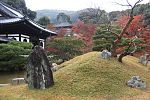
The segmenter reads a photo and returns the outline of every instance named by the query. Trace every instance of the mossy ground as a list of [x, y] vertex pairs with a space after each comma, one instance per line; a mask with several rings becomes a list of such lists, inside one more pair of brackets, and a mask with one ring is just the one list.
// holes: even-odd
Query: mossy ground
[[[100, 53], [98, 52], [91, 52], [77, 57], [60, 65], [61, 68], [56, 72], [54, 73], [55, 85], [52, 87], [48, 89], [44, 90], [28, 90], [28, 89], [27, 85], [15, 86], [11, 86], [0, 88], [0, 100], [6, 99], [7, 100], [21, 100], [19, 99], [28, 100], [89, 100], [116, 99], [127, 98], [127, 97], [131, 98], [137, 96], [139, 96], [144, 93], [149, 93], [150, 77], [150, 72], [147, 68], [150, 67], [150, 63], [147, 67], [138, 63], [138, 59], [134, 57], [128, 56], [123, 59], [123, 64], [118, 62], [117, 62], [115, 58], [107, 59], [108, 60], [102, 59], [100, 57]], [[143, 90], [131, 88], [126, 85], [126, 83], [133, 75], [138, 75], [146, 82], [148, 86], [147, 90]], [[150, 99], [150, 94], [149, 97], [147, 100]]]

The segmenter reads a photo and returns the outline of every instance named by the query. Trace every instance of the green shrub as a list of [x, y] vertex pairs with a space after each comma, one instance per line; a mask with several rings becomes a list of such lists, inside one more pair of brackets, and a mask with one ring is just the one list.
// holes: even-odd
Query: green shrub
[[24, 69], [24, 65], [25, 65], [26, 58], [20, 55], [29, 55], [32, 49], [30, 48], [32, 48], [32, 44], [30, 43], [19, 42], [15, 41], [12, 41], [7, 44], [0, 44], [0, 71], [13, 71], [17, 70]]
[[82, 51], [81, 50], [84, 45], [84, 42], [81, 40], [75, 39], [72, 37], [64, 37], [62, 38], [56, 38], [51, 42], [47, 44], [47, 50], [49, 51], [49, 55], [53, 55], [53, 56], [52, 58], [57, 60], [58, 59], [68, 60], [74, 57], [75, 56], [82, 54]]

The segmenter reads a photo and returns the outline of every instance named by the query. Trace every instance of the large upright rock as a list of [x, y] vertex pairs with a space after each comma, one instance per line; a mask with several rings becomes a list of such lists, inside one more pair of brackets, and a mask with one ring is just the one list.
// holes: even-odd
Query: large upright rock
[[44, 52], [43, 48], [39, 46], [35, 46], [33, 51], [29, 57], [28, 58], [27, 64], [26, 65], [27, 71], [26, 80], [30, 89], [35, 89], [33, 88], [40, 89], [44, 89], [49, 87], [53, 85], [54, 85], [53, 76], [51, 69], [52, 66], [50, 65], [45, 52]]

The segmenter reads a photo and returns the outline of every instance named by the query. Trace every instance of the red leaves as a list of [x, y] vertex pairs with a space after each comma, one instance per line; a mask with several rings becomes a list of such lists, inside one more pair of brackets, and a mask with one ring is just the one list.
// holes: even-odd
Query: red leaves
[[[134, 16], [134, 18], [129, 27], [127, 30], [127, 33], [130, 35], [135, 34], [135, 32], [140, 32], [141, 31], [143, 26], [142, 27], [142, 22], [143, 16], [141, 15], [136, 15], [138, 16]], [[117, 24], [122, 28], [124, 27], [129, 19], [129, 17], [127, 16], [122, 16], [121, 18], [117, 20]]]
[[58, 51], [54, 48], [47, 48], [46, 50], [50, 52], [55, 52]]
[[[138, 45], [143, 45], [147, 44], [145, 45], [150, 45], [150, 32], [149, 34], [150, 30], [150, 26], [149, 28], [144, 28], [143, 26], [143, 22], [142, 24], [143, 20], [143, 16], [141, 15], [136, 15], [138, 16], [134, 16], [134, 18], [129, 26], [126, 31], [127, 32], [123, 34], [122, 37], [125, 37], [131, 39], [132, 41], [134, 36], [136, 33], [136, 37], [137, 36], [142, 40], [145, 42]], [[119, 19], [118, 19], [116, 23], [122, 28], [124, 28], [124, 27], [128, 21], [129, 19], [129, 17], [128, 16], [124, 16], [122, 17]], [[148, 48], [150, 49], [150, 47], [147, 47], [145, 50], [146, 51], [150, 53], [150, 51], [149, 52]], [[116, 51], [121, 51], [121, 49], [125, 48], [123, 47], [118, 50]]]
[[92, 38], [96, 31], [96, 25], [92, 24], [84, 24], [84, 22], [83, 22], [79, 20], [73, 25], [72, 30], [76, 35], [76, 36], [78, 39], [82, 39], [85, 43], [87, 47], [87, 51], [86, 52], [90, 50], [91, 50], [92, 46]]

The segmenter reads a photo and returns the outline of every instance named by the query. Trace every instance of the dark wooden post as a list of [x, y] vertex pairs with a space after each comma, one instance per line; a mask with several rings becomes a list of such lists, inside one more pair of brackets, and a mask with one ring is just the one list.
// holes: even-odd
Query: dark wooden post
[[33, 46], [32, 48], [36, 47], [35, 46], [40, 44], [39, 37], [37, 36], [30, 36], [30, 42], [32, 42]]

